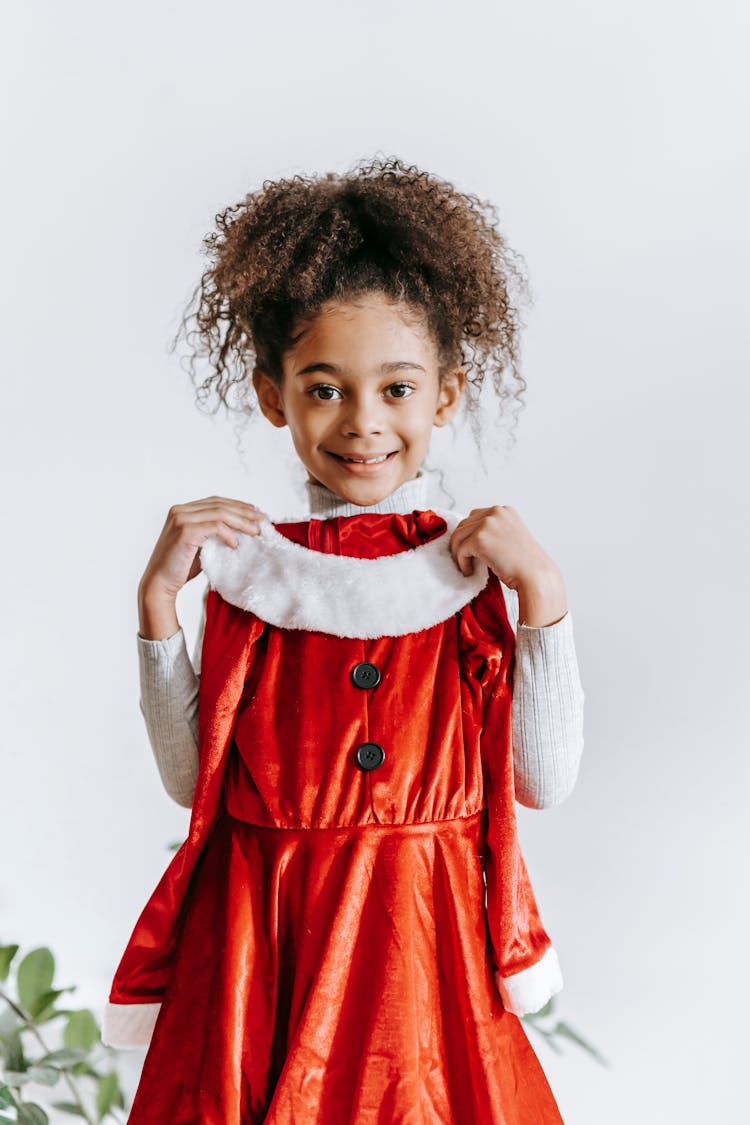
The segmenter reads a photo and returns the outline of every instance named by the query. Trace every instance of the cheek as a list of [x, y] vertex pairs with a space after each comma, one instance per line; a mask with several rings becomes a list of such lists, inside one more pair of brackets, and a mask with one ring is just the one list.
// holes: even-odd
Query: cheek
[[303, 401], [295, 403], [294, 419], [293, 423], [303, 441], [310, 442], [317, 440], [326, 433], [331, 423], [330, 416], [326, 417], [326, 413]]
[[405, 425], [415, 437], [422, 438], [431, 434], [435, 418], [437, 403], [432, 399], [423, 398], [421, 402], [414, 404], [413, 408], [404, 414]]

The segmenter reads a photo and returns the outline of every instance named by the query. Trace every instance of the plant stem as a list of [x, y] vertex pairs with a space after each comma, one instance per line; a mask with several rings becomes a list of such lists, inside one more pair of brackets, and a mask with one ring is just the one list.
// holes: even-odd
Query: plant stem
[[[45, 1042], [32, 1017], [21, 1008], [4, 990], [0, 988], [0, 997], [23, 1021], [26, 1025], [25, 1030], [29, 1030], [46, 1054], [50, 1054], [50, 1049]], [[72, 1077], [65, 1068], [61, 1066], [60, 1071], [73, 1097], [88, 1125], [96, 1125], [96, 1121], [89, 1113], [78, 1088]]]

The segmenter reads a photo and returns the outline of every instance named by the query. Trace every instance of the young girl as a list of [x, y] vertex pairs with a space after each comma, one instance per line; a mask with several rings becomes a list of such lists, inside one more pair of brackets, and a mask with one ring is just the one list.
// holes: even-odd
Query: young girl
[[[509, 505], [475, 509], [465, 516], [428, 503], [424, 465], [432, 430], [454, 419], [464, 399], [474, 411], [486, 373], [502, 400], [518, 367], [518, 316], [512, 297], [521, 275], [508, 248], [477, 199], [399, 160], [376, 160], [342, 175], [271, 182], [219, 216], [195, 316], [199, 344], [214, 366], [201, 391], [248, 404], [250, 381], [264, 417], [289, 431], [308, 478], [310, 516], [274, 520], [245, 501], [212, 497], [172, 508], [139, 587], [142, 705], [159, 767], [171, 794], [192, 808], [189, 834], [140, 916], [115, 975], [105, 1015], [104, 1040], [114, 1045], [149, 1044], [130, 1123], [404, 1123], [554, 1123], [562, 1118], [518, 1016], [540, 1009], [563, 985], [557, 956], [542, 923], [517, 839], [514, 800], [540, 808], [566, 798], [579, 770], [583, 700], [561, 573]], [[178, 590], [202, 569], [208, 580], [199, 680], [188, 660], [174, 604]]]

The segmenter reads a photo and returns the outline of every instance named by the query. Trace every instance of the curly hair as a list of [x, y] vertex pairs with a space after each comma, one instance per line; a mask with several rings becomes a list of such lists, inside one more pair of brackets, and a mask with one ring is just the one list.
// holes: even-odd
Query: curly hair
[[[495, 205], [458, 191], [451, 183], [391, 156], [357, 161], [347, 172], [264, 181], [261, 188], [215, 216], [216, 229], [202, 241], [210, 262], [192, 296], [171, 348], [183, 333], [192, 353], [187, 361], [199, 405], [254, 413], [251, 372], [257, 366], [280, 384], [283, 356], [291, 345], [297, 322], [311, 320], [327, 300], [347, 301], [374, 289], [420, 313], [437, 347], [440, 379], [459, 366], [466, 372], [465, 403], [475, 441], [480, 445], [479, 397], [488, 374], [502, 410], [508, 403], [515, 424], [526, 383], [519, 370], [520, 303], [532, 301], [521, 257], [509, 247], [498, 229]], [[198, 357], [207, 357], [211, 372], [201, 383], [195, 367]]]

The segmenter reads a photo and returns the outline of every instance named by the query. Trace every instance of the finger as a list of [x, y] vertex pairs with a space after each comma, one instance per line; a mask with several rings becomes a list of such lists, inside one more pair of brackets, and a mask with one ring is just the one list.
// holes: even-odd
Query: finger
[[473, 535], [474, 528], [474, 524], [470, 524], [468, 519], [461, 522], [454, 531], [449, 544], [450, 549], [455, 561], [460, 565], [459, 560], [459, 555], [468, 539]]
[[472, 541], [471, 532], [467, 533], [465, 527], [459, 536], [455, 531], [450, 544], [451, 553], [457, 566], [462, 573], [467, 576], [473, 573], [473, 563], [471, 560], [473, 553], [471, 546]]
[[224, 514], [224, 521], [227, 525], [246, 534], [256, 536], [261, 534], [261, 524], [263, 517], [259, 516], [251, 518], [243, 516], [236, 516], [229, 514]]
[[464, 543], [458, 550], [455, 557], [458, 566], [464, 576], [469, 576], [474, 573], [474, 560], [475, 556], [472, 551], [470, 541]]
[[174, 518], [180, 526], [195, 530], [218, 521], [222, 521], [240, 530], [248, 530], [252, 533], [257, 533], [260, 523], [268, 517], [258, 510], [249, 510], [246, 505], [241, 508], [220, 506], [198, 510], [184, 510], [178, 513], [174, 513]]
[[188, 514], [199, 512], [210, 512], [217, 513], [221, 511], [233, 511], [251, 516], [260, 511], [255, 504], [226, 497], [209, 497], [174, 506]]
[[239, 545], [239, 540], [236, 534], [222, 521], [218, 521], [204, 528], [204, 533], [201, 537], [204, 542], [211, 538], [217, 538], [231, 548], [236, 549]]

